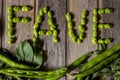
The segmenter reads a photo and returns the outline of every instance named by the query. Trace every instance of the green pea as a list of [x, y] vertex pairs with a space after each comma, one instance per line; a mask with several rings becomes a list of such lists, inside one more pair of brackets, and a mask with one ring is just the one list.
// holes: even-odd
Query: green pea
[[102, 24], [98, 24], [98, 28], [104, 28], [104, 24], [100, 23]]
[[54, 25], [50, 25], [50, 30], [55, 30], [56, 28], [56, 26]]
[[66, 14], [66, 19], [67, 21], [71, 21], [72, 19], [72, 18], [69, 12]]
[[108, 28], [107, 29], [111, 28], [111, 25], [109, 24], [104, 24], [104, 28]]
[[40, 24], [36, 23], [34, 25], [34, 29], [38, 29], [39, 25]]
[[97, 37], [98, 33], [99, 32], [95, 31], [93, 33], [93, 37]]
[[110, 44], [111, 43], [111, 39], [107, 38], [106, 40], [105, 38], [105, 44]]
[[84, 25], [87, 23], [85, 18], [82, 18], [81, 20], [81, 24]]
[[98, 9], [98, 13], [101, 14], [105, 13], [105, 9], [101, 8], [102, 9]]
[[14, 6], [13, 9], [15, 12], [20, 11], [22, 9], [18, 6]]
[[94, 15], [93, 18], [93, 22], [95, 22], [95, 24], [98, 20], [98, 15]]
[[28, 18], [22, 18], [21, 22], [24, 23], [26, 23], [30, 21], [30, 19]]
[[37, 38], [35, 37], [33, 37], [32, 41], [35, 42], [37, 42]]
[[20, 18], [18, 17], [14, 17], [13, 20], [14, 23], [16, 23], [20, 22]]
[[98, 28], [98, 24], [96, 23], [94, 24], [93, 25], [93, 30], [97, 30]]
[[98, 42], [96, 37], [92, 37], [92, 42], [93, 44], [97, 44], [97, 42]]
[[68, 33], [71, 38], [74, 36], [75, 36], [74, 31], [71, 29], [70, 28]]
[[31, 10], [31, 8], [27, 6], [22, 6], [22, 11], [23, 11], [27, 12]]
[[8, 23], [8, 28], [9, 30], [13, 30], [13, 23], [11, 22]]
[[43, 16], [39, 15], [36, 20], [37, 23], [41, 23], [42, 21], [42, 17]]
[[83, 41], [81, 39], [77, 38], [77, 43], [79, 44]]
[[38, 34], [36, 30], [33, 31], [34, 37], [36, 37], [37, 39], [38, 35]]
[[103, 39], [100, 39], [99, 38], [98, 43], [103, 44], [104, 42], [104, 40]]
[[73, 35], [75, 36], [72, 36], [72, 40], [74, 44], [75, 43], [77, 42], [77, 36]]
[[44, 6], [43, 11], [45, 15], [48, 11], [48, 8], [46, 7], [45, 8]]
[[11, 37], [13, 36], [13, 30], [8, 30], [8, 36]]
[[12, 14], [13, 12], [13, 7], [11, 6], [9, 6], [7, 11], [8, 11], [9, 14]]
[[49, 18], [52, 18], [53, 16], [53, 15], [51, 11], [47, 11], [49, 12], [47, 13]]
[[53, 23], [53, 19], [51, 18], [48, 19], [48, 24], [51, 25], [55, 24]]
[[83, 40], [85, 36], [85, 34], [84, 33], [80, 33], [79, 38], [79, 39]]
[[8, 15], [8, 21], [12, 22], [12, 15]]
[[52, 30], [48, 30], [46, 33], [47, 36], [51, 36], [53, 33], [53, 31]]
[[39, 12], [39, 15], [42, 16], [44, 15], [44, 12], [42, 8]]
[[39, 33], [40, 36], [42, 36], [47, 32], [44, 30], [40, 30]]
[[82, 13], [82, 18], [86, 18], [87, 16], [87, 11], [84, 10]]
[[79, 25], [79, 27], [78, 27], [80, 32], [85, 32], [85, 27], [83, 25]]
[[53, 31], [53, 36], [58, 36], [58, 31], [56, 30]]
[[105, 13], [109, 13], [108, 14], [112, 12], [113, 10], [109, 8], [106, 8], [105, 11]]
[[73, 28], [73, 25], [71, 21], [66, 22], [68, 23], [68, 28]]
[[13, 38], [9, 38], [8, 43], [8, 44], [12, 44], [14, 42], [14, 38], [12, 37]]
[[58, 43], [59, 41], [58, 37], [53, 37], [53, 39], [54, 43]]
[[93, 12], [94, 15], [97, 15], [98, 14], [98, 10], [96, 9], [94, 9]]

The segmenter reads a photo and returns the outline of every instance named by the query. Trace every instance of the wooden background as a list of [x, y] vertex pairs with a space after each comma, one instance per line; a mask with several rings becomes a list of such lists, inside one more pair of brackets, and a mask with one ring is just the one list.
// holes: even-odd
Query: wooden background
[[[92, 21], [93, 13], [92, 13], [94, 8], [104, 8], [108, 7], [116, 9], [114, 11], [114, 12], [108, 15], [105, 14], [101, 16], [101, 22], [108, 23], [113, 23], [114, 25], [114, 27], [110, 29], [101, 29], [101, 37], [104, 38], [109, 37], [114, 38], [114, 42], [107, 46], [109, 46], [109, 47], [118, 42], [120, 42], [120, 0], [0, 0], [0, 46], [6, 48], [7, 48], [12, 51], [13, 50], [14, 50], [16, 46], [14, 45], [26, 39], [29, 39], [33, 37], [33, 25], [38, 14], [39, 9], [44, 8], [42, 7], [47, 6], [54, 12], [54, 16], [58, 25], [58, 29], [60, 30], [60, 34], [59, 35], [60, 41], [58, 44], [54, 44], [53, 40], [52, 42], [52, 37], [46, 37], [48, 36], [40, 37], [40, 38], [44, 43], [43, 47], [45, 51], [45, 55], [47, 56], [47, 59], [44, 65], [43, 69], [46, 70], [50, 70], [55, 69], [59, 67], [65, 66], [69, 64], [73, 61], [79, 57], [83, 54], [90, 51], [97, 49], [97, 45], [93, 45], [91, 41], [92, 33], [92, 27], [93, 23]], [[12, 45], [12, 46], [7, 43], [8, 39], [7, 30], [7, 22], [8, 24], [7, 17], [7, 7], [11, 5], [18, 5], [20, 6], [25, 5], [29, 5], [33, 7], [33, 9], [29, 12], [28, 13], [22, 12], [18, 12], [17, 15], [18, 16], [30, 17], [32, 20], [28, 23], [25, 24], [21, 23], [16, 24], [15, 29], [16, 29], [15, 34], [17, 36], [17, 40], [15, 44]], [[74, 15], [75, 27], [77, 30], [77, 27], [80, 21], [81, 15], [81, 13], [83, 9], [85, 9], [89, 11], [88, 21], [89, 19], [89, 21], [87, 25], [88, 31], [87, 29], [86, 36], [87, 36], [82, 44], [73, 43], [68, 36], [67, 27], [65, 17], [66, 12], [72, 12]], [[49, 27], [46, 20], [47, 20], [46, 18], [41, 27], [43, 29], [48, 29]], [[63, 80], [70, 80], [65, 77], [64, 77], [60, 79]]]

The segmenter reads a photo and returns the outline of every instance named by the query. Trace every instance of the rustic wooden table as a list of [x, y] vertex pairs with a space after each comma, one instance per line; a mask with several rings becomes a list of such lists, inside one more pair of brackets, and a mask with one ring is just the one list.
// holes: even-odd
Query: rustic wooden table
[[[94, 8], [104, 8], [108, 7], [113, 8], [115, 9], [113, 13], [109, 14], [105, 14], [101, 16], [101, 22], [108, 23], [113, 23], [114, 25], [114, 27], [110, 29], [101, 29], [101, 37], [103, 38], [110, 37], [114, 39], [113, 43], [110, 44], [109, 47], [116, 43], [120, 41], [120, 35], [119, 37], [120, 31], [120, 0], [0, 0], [0, 46], [7, 48], [11, 50], [10, 46], [7, 42], [8, 38], [7, 29], [7, 22], [8, 24], [7, 17], [7, 7], [11, 5], [21, 5], [19, 6], [25, 5], [29, 5], [33, 7], [33, 9], [29, 12], [28, 13], [22, 12], [18, 12], [17, 15], [18, 16], [30, 17], [32, 20], [28, 23], [25, 24], [21, 23], [16, 24], [16, 28], [15, 35], [17, 36], [17, 40], [15, 44], [16, 44], [26, 39], [29, 39], [33, 37], [33, 25], [38, 14], [39, 9], [40, 9], [45, 6], [47, 6], [54, 12], [54, 16], [58, 25], [58, 28], [60, 32], [59, 36], [60, 40], [61, 41], [57, 44], [54, 44], [53, 40], [52, 42], [52, 37], [46, 37], [48, 36], [40, 37], [40, 38], [44, 43], [43, 47], [45, 51], [45, 55], [47, 55], [47, 60], [44, 65], [44, 69], [47, 70], [51, 70], [60, 67], [65, 66], [69, 64], [73, 61], [79, 57], [83, 54], [90, 51], [97, 49], [97, 45], [92, 44], [91, 38], [92, 36], [92, 30], [93, 20], [92, 22], [93, 13], [92, 13]], [[88, 21], [87, 26], [88, 29], [86, 33], [87, 34], [85, 39], [83, 43], [81, 44], [79, 44], [73, 43], [68, 35], [66, 22], [65, 17], [66, 12], [72, 12], [74, 15], [75, 27], [77, 30], [77, 27], [80, 21], [81, 15], [81, 13], [83, 9], [85, 9], [89, 11]], [[48, 29], [49, 27], [47, 23], [47, 19], [45, 19], [45, 20], [42, 24], [41, 28], [44, 29]], [[65, 77], [60, 80], [66, 80], [66, 78]], [[12, 46], [13, 48], [11, 49], [14, 49], [14, 46]]]

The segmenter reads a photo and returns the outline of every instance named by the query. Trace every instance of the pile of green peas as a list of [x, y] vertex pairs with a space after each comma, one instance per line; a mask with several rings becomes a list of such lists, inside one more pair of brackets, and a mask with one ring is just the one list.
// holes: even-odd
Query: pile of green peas
[[112, 25], [107, 23], [100, 23], [98, 22], [99, 18], [98, 15], [106, 13], [108, 14], [112, 12], [113, 10], [110, 8], [102, 8], [98, 9], [94, 9], [93, 12], [94, 16], [93, 17], [93, 22], [94, 22], [93, 26], [93, 30], [92, 43], [95, 44], [99, 43], [100, 44], [107, 44], [111, 43], [112, 39], [108, 38], [103, 40], [104, 39], [98, 39], [97, 34], [98, 36], [98, 29], [100, 29], [104, 28], [108, 29], [112, 27]]
[[66, 15], [66, 19], [68, 27], [68, 33], [73, 42], [75, 43], [78, 42], [76, 43], [81, 43], [85, 37], [85, 30], [86, 32], [85, 26], [87, 23], [86, 19], [87, 15], [87, 11], [84, 10], [82, 13], [82, 18], [80, 22], [82, 23], [78, 26], [80, 33], [79, 37], [76, 36], [74, 31], [73, 28], [72, 18], [70, 13], [67, 13]]
[[[41, 36], [45, 35], [49, 36], [53, 35], [53, 39], [54, 43], [58, 43], [59, 42], [58, 37], [58, 30], [56, 29], [56, 25], [53, 20], [53, 15], [51, 11], [47, 9], [49, 8], [46, 7], [42, 7], [44, 8], [40, 9], [39, 14], [37, 17], [36, 21], [34, 25], [33, 35], [34, 34], [33, 42], [36, 42], [39, 35]], [[42, 22], [43, 18], [43, 17], [46, 13], [48, 16], [48, 23], [50, 27], [50, 29], [48, 30], [39, 30], [38, 32], [39, 26]]]
[[9, 38], [8, 43], [11, 44], [15, 42], [14, 35], [14, 28], [13, 27], [14, 23], [23, 22], [21, 23], [26, 23], [30, 21], [30, 19], [29, 18], [25, 18], [24, 16], [24, 18], [16, 17], [13, 16], [14, 12], [17, 12], [21, 10], [25, 12], [27, 12], [31, 10], [31, 8], [27, 6], [21, 6], [23, 7], [17, 6], [9, 6], [7, 12], [8, 10], [8, 34]]

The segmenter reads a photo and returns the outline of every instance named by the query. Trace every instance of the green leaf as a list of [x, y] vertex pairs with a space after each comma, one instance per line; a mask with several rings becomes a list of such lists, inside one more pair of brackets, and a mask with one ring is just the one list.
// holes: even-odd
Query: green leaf
[[39, 65], [40, 66], [42, 64], [43, 60], [43, 52], [41, 48], [37, 48], [32, 45], [30, 41], [27, 40], [22, 42], [17, 46], [16, 50], [16, 54], [15, 54], [18, 60], [29, 64], [33, 66], [38, 66]]

